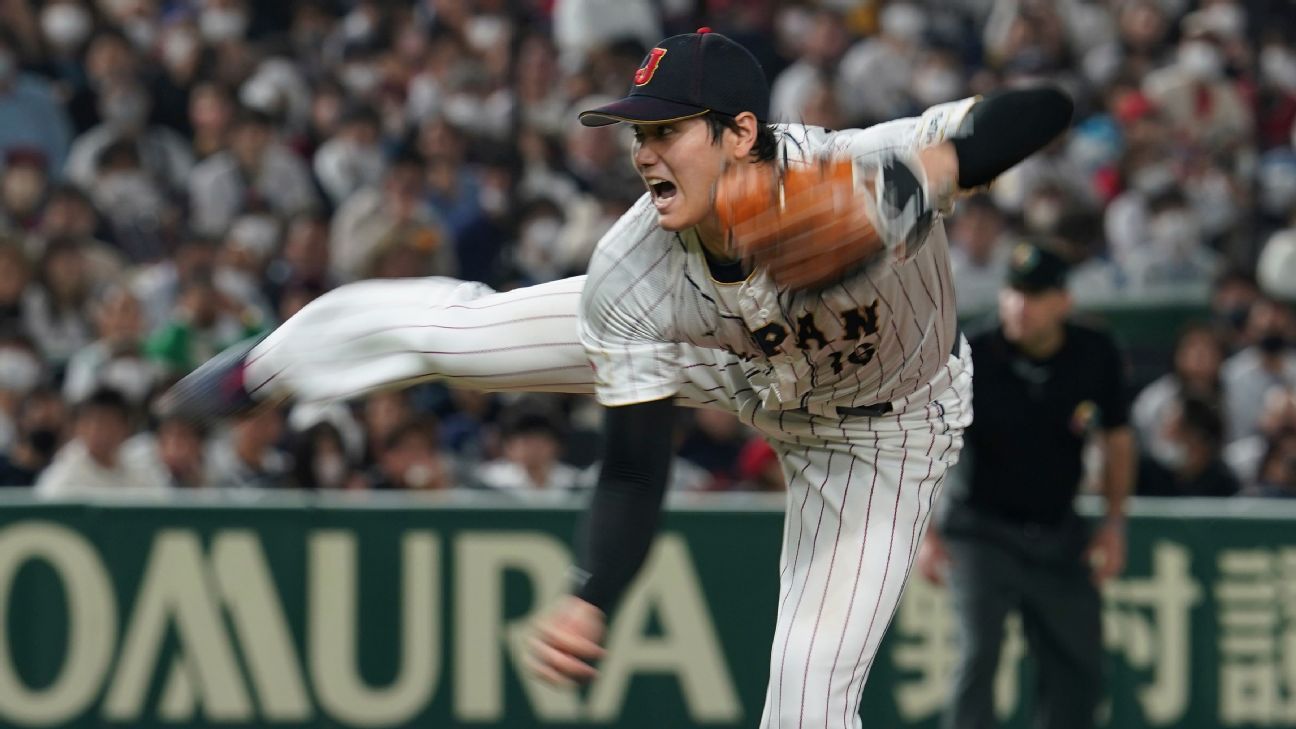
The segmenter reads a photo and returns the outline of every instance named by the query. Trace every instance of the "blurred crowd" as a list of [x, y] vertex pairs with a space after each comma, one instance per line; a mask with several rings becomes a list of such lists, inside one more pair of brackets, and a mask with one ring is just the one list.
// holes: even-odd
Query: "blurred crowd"
[[[747, 45], [773, 84], [773, 120], [854, 128], [913, 114], [933, 104], [1043, 79], [1063, 85], [1078, 102], [1073, 133], [959, 206], [948, 225], [960, 304], [967, 316], [993, 309], [1015, 240], [1047, 238], [1069, 257], [1079, 304], [1179, 302], [1210, 307], [1210, 319], [1184, 332], [1164, 375], [1142, 390], [1134, 414], [1146, 457], [1141, 482], [1149, 493], [1296, 493], [1296, 316], [1256, 284], [1256, 261], [1296, 248], [1296, 10], [1288, 0], [851, 0], [284, 0], [5, 0], [0, 3], [0, 482], [56, 495], [92, 484], [134, 489], [219, 488], [568, 490], [592, 484], [601, 418], [590, 397], [482, 395], [428, 384], [339, 406], [261, 410], [212, 433], [184, 421], [153, 419], [149, 404], [167, 385], [230, 343], [266, 331], [333, 286], [364, 278], [446, 274], [506, 289], [581, 273], [597, 240], [643, 191], [629, 163], [625, 129], [580, 127], [573, 112], [622, 95], [647, 49], [664, 36], [707, 25]], [[681, 419], [673, 487], [684, 490], [779, 490], [782, 480], [770, 449], [729, 415], [698, 410]]]

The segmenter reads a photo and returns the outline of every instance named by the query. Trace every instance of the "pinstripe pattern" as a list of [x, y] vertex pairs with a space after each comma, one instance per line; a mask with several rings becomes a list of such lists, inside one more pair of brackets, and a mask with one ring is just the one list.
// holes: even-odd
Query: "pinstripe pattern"
[[[941, 225], [906, 257], [812, 294], [778, 292], [760, 270], [739, 284], [719, 284], [708, 274], [695, 233], [668, 234], [660, 229], [646, 195], [614, 226], [594, 252], [589, 275], [504, 293], [443, 278], [364, 282], [340, 288], [318, 299], [252, 350], [245, 373], [247, 386], [315, 401], [349, 397], [380, 388], [436, 379], [479, 390], [593, 393], [608, 406], [671, 397], [686, 405], [724, 408], [764, 435], [779, 454], [789, 491], [781, 554], [778, 620], [772, 643], [763, 729], [859, 727], [858, 704], [877, 649], [895, 610], [944, 476], [960, 452], [963, 430], [971, 419], [971, 369], [966, 346], [950, 357], [955, 315], [947, 247]], [[952, 104], [938, 115], [836, 134], [792, 124], [784, 129], [783, 150], [790, 165], [827, 150], [861, 159], [930, 141], [931, 130], [958, 126], [950, 120], [968, 105]], [[839, 416], [836, 408], [868, 405], [890, 402], [892, 414], [874, 418]]]

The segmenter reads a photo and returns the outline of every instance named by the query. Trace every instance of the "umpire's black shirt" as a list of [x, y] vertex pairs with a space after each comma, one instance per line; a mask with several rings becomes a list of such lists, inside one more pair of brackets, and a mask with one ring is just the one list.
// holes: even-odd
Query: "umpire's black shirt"
[[1104, 333], [1077, 324], [1066, 323], [1064, 344], [1051, 357], [1034, 361], [1007, 341], [998, 327], [970, 339], [974, 369], [974, 419], [965, 434], [970, 470], [965, 493], [954, 497], [978, 511], [1020, 523], [1057, 524], [1069, 515], [1082, 477], [1082, 451], [1088, 434], [1127, 425], [1130, 406], [1121, 358], [1113, 340]]

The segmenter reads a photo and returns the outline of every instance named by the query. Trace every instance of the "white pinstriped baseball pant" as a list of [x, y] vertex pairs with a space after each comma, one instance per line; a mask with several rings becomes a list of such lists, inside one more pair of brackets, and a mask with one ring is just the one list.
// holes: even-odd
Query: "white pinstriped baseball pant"
[[[971, 360], [965, 340], [938, 376], [879, 417], [823, 417], [800, 411], [767, 411], [746, 381], [740, 361], [726, 352], [688, 347], [680, 405], [726, 408], [765, 436], [777, 452], [789, 487], [780, 571], [779, 606], [761, 729], [860, 728], [859, 700], [875, 654], [897, 606], [945, 473], [958, 459], [964, 429], [971, 421]], [[578, 336], [577, 321], [582, 276], [499, 294], [482, 285], [441, 278], [365, 281], [342, 287], [311, 303], [257, 346], [249, 359], [248, 384], [307, 400], [346, 399], [377, 389], [431, 380], [479, 390], [593, 393], [593, 376]]]

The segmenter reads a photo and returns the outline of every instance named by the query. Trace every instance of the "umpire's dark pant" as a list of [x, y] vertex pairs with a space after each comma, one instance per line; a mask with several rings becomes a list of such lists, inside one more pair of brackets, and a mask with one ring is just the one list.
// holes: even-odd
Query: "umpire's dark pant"
[[1054, 527], [1019, 525], [983, 514], [964, 506], [953, 506], [942, 518], [942, 529], [950, 556], [949, 584], [959, 630], [960, 656], [950, 701], [943, 723], [944, 729], [990, 729], [997, 726], [993, 704], [993, 680], [998, 666], [1006, 616], [1013, 610], [1019, 611], [1031, 655], [1037, 668], [1033, 726], [1039, 729], [1092, 729], [1101, 692], [1103, 652], [1101, 637], [1100, 598], [1082, 558], [1090, 533], [1087, 523], [1074, 516]]

